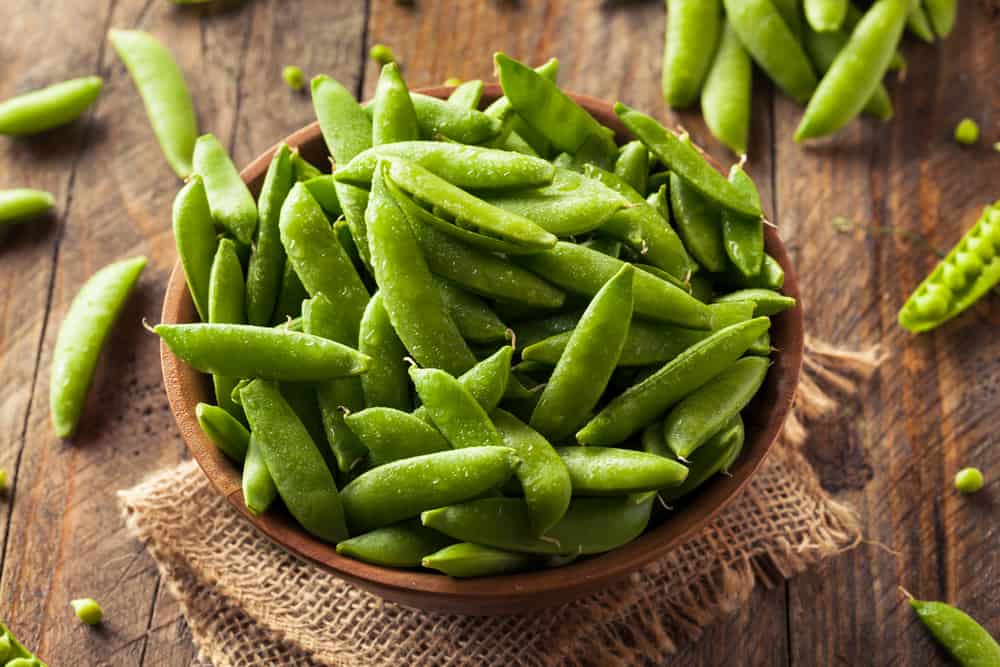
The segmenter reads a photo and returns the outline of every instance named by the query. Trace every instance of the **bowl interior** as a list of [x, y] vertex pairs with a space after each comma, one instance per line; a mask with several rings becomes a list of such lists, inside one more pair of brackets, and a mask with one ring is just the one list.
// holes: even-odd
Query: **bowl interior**
[[[663, 556], [720, 512], [748, 481], [779, 434], [792, 403], [801, 367], [803, 344], [802, 305], [772, 318], [773, 364], [761, 389], [745, 413], [748, 438], [742, 455], [727, 476], [714, 476], [684, 505], [662, 517], [637, 540], [613, 551], [554, 569], [461, 581], [438, 574], [378, 567], [338, 555], [333, 546], [308, 536], [284, 511], [271, 511], [255, 518], [244, 508], [239, 469], [226, 459], [201, 430], [194, 415], [197, 402], [215, 402], [209, 378], [187, 367], [161, 343], [161, 358], [167, 395], [182, 435], [190, 451], [215, 487], [254, 525], [281, 547], [325, 567], [344, 579], [394, 601], [426, 609], [471, 614], [493, 614], [525, 611], [567, 602], [618, 581], [641, 566]], [[196, 315], [179, 262], [174, 268], [167, 289], [162, 316], [164, 322], [196, 322]], [[287, 137], [284, 142], [321, 168], [328, 164], [327, 151], [316, 122]], [[796, 276], [776, 229], [765, 225], [765, 248], [785, 269], [784, 293], [800, 299]], [[583, 96], [573, 95], [598, 120], [615, 131], [620, 143], [632, 138], [606, 102]], [[274, 147], [253, 161], [241, 174], [256, 196], [259, 191]], [[498, 85], [487, 85], [483, 95], [484, 105], [501, 95]], [[446, 97], [451, 88], [439, 87], [420, 91], [438, 97]]]

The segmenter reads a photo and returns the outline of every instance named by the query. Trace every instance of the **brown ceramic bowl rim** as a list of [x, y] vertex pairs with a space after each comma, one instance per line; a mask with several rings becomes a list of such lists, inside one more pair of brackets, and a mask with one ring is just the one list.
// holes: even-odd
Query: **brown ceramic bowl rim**
[[[161, 358], [166, 392], [180, 431], [190, 451], [213, 485], [246, 519], [278, 545], [325, 568], [340, 577], [390, 599], [423, 608], [486, 614], [544, 607], [574, 599], [607, 586], [670, 552], [722, 511], [734, 499], [756, 471], [779, 434], [790, 409], [800, 373], [804, 343], [802, 306], [795, 274], [775, 227], [765, 226], [766, 248], [785, 270], [784, 292], [798, 299], [801, 305], [772, 319], [772, 339], [777, 349], [769, 376], [754, 405], [766, 407], [759, 414], [765, 417], [762, 428], [748, 427], [748, 439], [742, 455], [728, 477], [718, 476], [706, 484], [688, 504], [629, 544], [608, 553], [590, 557], [559, 568], [461, 581], [436, 573], [381, 567], [339, 555], [332, 545], [317, 540], [298, 528], [286, 513], [272, 511], [259, 516], [250, 515], [244, 506], [238, 469], [227, 460], [200, 429], [194, 412], [198, 400], [212, 400], [205, 376], [187, 366], [161, 344]], [[194, 311], [179, 261], [174, 268], [165, 294], [162, 322], [182, 322], [194, 320]], [[624, 140], [630, 136], [608, 103], [582, 95], [570, 95]], [[316, 148], [323, 145], [318, 123], [309, 124], [283, 140], [291, 147]], [[256, 191], [260, 186], [276, 145], [255, 159], [242, 172], [243, 179]], [[502, 94], [494, 83], [485, 87], [483, 99], [488, 102]], [[446, 86], [420, 90], [426, 94], [443, 98], [452, 90]]]

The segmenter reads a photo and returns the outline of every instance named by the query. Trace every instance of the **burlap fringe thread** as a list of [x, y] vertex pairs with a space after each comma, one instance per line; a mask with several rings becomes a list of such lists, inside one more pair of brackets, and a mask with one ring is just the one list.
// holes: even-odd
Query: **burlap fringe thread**
[[531, 616], [465, 617], [423, 612], [388, 603], [282, 551], [258, 533], [220, 498], [193, 462], [184, 463], [120, 494], [131, 532], [147, 545], [158, 565], [163, 581], [178, 601], [203, 660], [218, 667], [342, 665], [384, 667], [404, 665], [471, 665], [491, 667], [661, 663], [677, 649], [676, 641], [696, 639], [706, 625], [744, 604], [757, 582], [768, 586], [858, 544], [862, 536], [854, 510], [828, 497], [802, 452], [810, 420], [830, 415], [838, 405], [830, 395], [855, 396], [858, 384], [873, 374], [880, 360], [876, 351], [847, 352], [807, 338], [804, 371], [793, 411], [779, 442], [740, 498], [700, 533], [662, 560], [634, 574], [629, 581], [586, 599]]

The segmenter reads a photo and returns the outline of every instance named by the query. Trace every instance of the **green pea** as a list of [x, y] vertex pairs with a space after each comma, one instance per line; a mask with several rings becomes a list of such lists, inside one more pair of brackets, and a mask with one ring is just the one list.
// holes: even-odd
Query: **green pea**
[[481, 99], [484, 87], [483, 81], [479, 79], [462, 82], [453, 83], [455, 89], [448, 98], [448, 103], [463, 109], [477, 110]]
[[416, 114], [421, 136], [426, 139], [433, 139], [441, 136], [463, 144], [479, 144], [489, 141], [500, 134], [502, 127], [499, 121], [477, 110], [462, 108], [437, 98], [417, 93], [410, 93]]
[[1000, 663], [1000, 644], [990, 636], [989, 632], [966, 613], [946, 603], [933, 601], [923, 601], [910, 598], [909, 603], [921, 621], [939, 643], [955, 658], [956, 662], [964, 667], [989, 667]]
[[973, 120], [969, 118], [964, 118], [958, 124], [955, 129], [954, 134], [955, 140], [961, 144], [970, 145], [978, 141], [980, 132], [978, 124]]
[[399, 339], [383, 306], [381, 292], [372, 297], [365, 310], [360, 326], [359, 344], [358, 350], [372, 359], [368, 372], [361, 376], [361, 384], [366, 404], [372, 406], [383, 406], [400, 410], [408, 410], [411, 404], [407, 365], [403, 358], [407, 355], [406, 349]]
[[346, 424], [365, 446], [369, 453], [369, 462], [373, 468], [394, 461], [451, 449], [449, 442], [434, 428], [412, 414], [385, 407], [371, 407], [345, 416]]
[[[670, 197], [671, 209], [680, 235], [686, 247], [702, 266], [713, 272], [723, 271], [728, 264], [721, 223], [721, 212], [706, 198], [673, 172], [670, 178]], [[745, 218], [750, 221], [755, 218]]]
[[372, 60], [382, 65], [390, 64], [395, 62], [394, 54], [389, 46], [380, 43], [372, 46], [369, 53]]
[[383, 66], [372, 103], [373, 144], [377, 145], [405, 141], [411, 141], [419, 138], [419, 130], [413, 104], [407, 87], [398, 66], [390, 60]]
[[410, 369], [410, 376], [423, 405], [434, 424], [455, 449], [476, 446], [503, 446], [500, 436], [485, 410], [465, 387], [456, 379], [442, 370], [430, 368], [423, 369], [414, 367]]
[[137, 257], [113, 263], [96, 272], [82, 287], [71, 304], [60, 327], [53, 354], [50, 387], [50, 409], [56, 435], [61, 438], [72, 437], [86, 402], [86, 397], [92, 381], [101, 350], [118, 315], [147, 262], [146, 257]]
[[[764, 251], [763, 221], [759, 218], [745, 218], [726, 211], [721, 215], [723, 245], [727, 256], [740, 273], [749, 278], [759, 274], [763, 263]], [[730, 172], [730, 181], [742, 189], [759, 202], [759, 194], [752, 180], [740, 165], [734, 165]]]
[[238, 241], [244, 245], [251, 245], [257, 227], [258, 215], [256, 204], [251, 194], [225, 149], [214, 135], [206, 134], [197, 139], [194, 149], [194, 170], [203, 180], [213, 219], [234, 235]]
[[746, 154], [751, 112], [752, 86], [752, 63], [750, 57], [730, 23], [726, 20], [718, 50], [708, 72], [701, 95], [701, 110], [707, 126], [714, 136], [738, 155]]
[[743, 301], [748, 301], [754, 303], [754, 316], [773, 316], [796, 306], [796, 300], [791, 297], [781, 294], [773, 290], [754, 288], [729, 293], [717, 298], [715, 303], [727, 303]]
[[675, 108], [684, 108], [694, 103], [698, 96], [716, 51], [722, 20], [721, 3], [717, 0], [667, 0], [667, 16], [662, 69], [662, 88], [664, 98], [668, 105]]
[[964, 494], [971, 494], [980, 490], [984, 484], [984, 479], [982, 473], [979, 469], [972, 467], [961, 469], [955, 476], [954, 483], [955, 489]]
[[18, 188], [6, 190], [0, 190], [0, 225], [23, 222], [40, 215], [52, 209], [55, 203], [52, 195], [44, 191], [26, 188]]
[[291, 262], [286, 260], [283, 267], [279, 289], [272, 322], [279, 323], [286, 321], [287, 319], [300, 317], [301, 311], [301, 303], [310, 296], [302, 284]]
[[65, 81], [0, 102], [0, 134], [15, 135], [26, 135], [39, 133], [71, 122], [84, 113], [97, 98], [103, 88], [103, 78], [96, 76], [90, 76]]
[[336, 550], [340, 554], [379, 566], [408, 568], [419, 567], [424, 559], [453, 543], [451, 539], [436, 531], [423, 527], [418, 521], [413, 520], [373, 530], [340, 542], [336, 545]]
[[634, 450], [603, 447], [573, 447], [561, 447], [556, 450], [568, 469], [574, 496], [619, 496], [635, 492], [651, 491], [682, 484], [688, 473], [687, 468], [679, 462], [653, 454]]
[[529, 569], [538, 564], [538, 560], [532, 556], [467, 542], [444, 547], [422, 559], [422, 567], [438, 570], [451, 577], [464, 578], [499, 575]]
[[99, 603], [92, 598], [71, 599], [70, 604], [79, 620], [88, 625], [92, 626], [101, 623], [103, 616], [103, 611]]
[[291, 89], [297, 91], [301, 90], [305, 84], [305, 78], [301, 69], [294, 65], [288, 65], [282, 68], [282, 77], [286, 85]]
[[291, 188], [293, 181], [291, 154], [287, 145], [282, 143], [277, 148], [268, 168], [257, 203], [259, 223], [256, 241], [253, 247], [247, 271], [246, 290], [247, 321], [251, 324], [262, 326], [269, 324], [277, 301], [285, 259], [285, 254], [280, 238], [279, 222], [281, 207]]
[[[671, 502], [688, 495], [717, 473], [727, 471], [741, 453], [744, 445], [745, 435], [743, 420], [737, 415], [730, 419], [725, 426], [694, 451], [687, 462], [688, 475], [682, 484], [659, 491], [660, 498], [666, 502]], [[666, 444], [662, 438], [662, 430], [659, 424], [654, 424], [663, 446], [663, 450], [651, 452], [665, 456], [673, 457], [673, 452], [666, 448]]]
[[222, 408], [204, 403], [197, 403], [195, 411], [196, 417], [202, 429], [219, 449], [229, 458], [237, 463], [242, 463], [246, 457], [250, 434], [242, 423]]

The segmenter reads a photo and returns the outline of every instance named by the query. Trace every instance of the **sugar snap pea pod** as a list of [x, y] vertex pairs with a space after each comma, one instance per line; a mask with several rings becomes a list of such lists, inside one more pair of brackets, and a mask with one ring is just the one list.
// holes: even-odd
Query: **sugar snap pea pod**
[[614, 165], [614, 173], [622, 180], [639, 193], [647, 192], [649, 169], [649, 152], [642, 143], [636, 140], [622, 146]]
[[206, 134], [198, 138], [195, 144], [193, 162], [195, 171], [203, 180], [213, 219], [232, 233], [239, 242], [248, 246], [252, 243], [258, 222], [258, 212], [253, 197], [225, 149], [214, 135]]
[[[863, 16], [861, 10], [856, 7], [853, 2], [848, 2], [848, 9], [842, 29], [847, 34], [851, 33]], [[901, 51], [897, 49], [890, 65], [890, 70], [904, 70], [906, 66], [906, 60]]]
[[351, 348], [319, 337], [282, 328], [259, 327], [246, 325], [196, 323], [192, 324], [160, 324], [153, 329], [177, 356], [194, 368], [202, 372], [240, 377], [253, 377], [292, 382], [320, 381], [364, 373], [371, 359]]
[[366, 405], [373, 406], [384, 406], [401, 410], [410, 410], [410, 391], [407, 371], [408, 367], [404, 359], [407, 354], [406, 349], [395, 332], [383, 305], [381, 293], [376, 293], [368, 303], [360, 324], [359, 344], [358, 350], [372, 359], [369, 369], [360, 379]]
[[65, 81], [0, 102], [0, 134], [13, 135], [26, 135], [39, 133], [71, 122], [84, 113], [96, 99], [103, 87], [103, 78], [96, 76], [90, 76]]
[[770, 320], [764, 316], [726, 327], [686, 350], [646, 379], [630, 388], [607, 404], [577, 435], [578, 442], [590, 445], [616, 445], [651, 422], [666, 410], [731, 366], [761, 334], [770, 328]]
[[[209, 323], [226, 324], [244, 324], [246, 320], [245, 295], [245, 281], [235, 242], [227, 238], [220, 239], [211, 271], [209, 286], [208, 319]], [[242, 418], [242, 410], [232, 399], [231, 394], [241, 378], [213, 374], [213, 382], [217, 404], [235, 417]]]
[[423, 527], [416, 519], [376, 529], [340, 542], [336, 546], [337, 553], [380, 566], [407, 568], [419, 567], [423, 559], [452, 544], [453, 540], [436, 531]]
[[981, 217], [911, 295], [900, 311], [898, 317], [900, 325], [914, 333], [920, 333], [934, 328], [954, 317], [969, 307], [1000, 281], [1000, 202], [984, 208]]
[[574, 498], [564, 517], [540, 539], [535, 535], [527, 505], [523, 499], [511, 498], [486, 498], [426, 511], [421, 514], [422, 523], [456, 539], [523, 553], [579, 555], [606, 552], [632, 541], [644, 531], [648, 523], [654, 496], [650, 496], [638, 504], [628, 497], [608, 498]]
[[26, 188], [16, 188], [7, 190], [0, 190], [0, 225], [9, 223], [22, 222], [51, 210], [54, 205], [54, 198], [49, 192]]
[[448, 315], [440, 296], [432, 281], [431, 274], [405, 215], [394, 201], [386, 186], [380, 170], [374, 178], [371, 198], [366, 216], [376, 280], [380, 288], [383, 305], [401, 341], [418, 363], [457, 374], [466, 371], [475, 364], [475, 359], [454, 323]]
[[424, 139], [434, 139], [440, 135], [463, 144], [477, 144], [485, 142], [500, 134], [502, 127], [499, 121], [477, 110], [464, 108], [449, 104], [444, 100], [417, 93], [410, 93], [421, 135]]
[[440, 278], [435, 277], [434, 282], [440, 293], [446, 309], [465, 339], [476, 343], [492, 343], [505, 340], [507, 333], [507, 327], [482, 299]]
[[438, 429], [455, 449], [478, 446], [502, 446], [503, 444], [498, 432], [485, 410], [465, 387], [455, 378], [440, 369], [412, 367], [409, 373], [418, 394], [428, 415]]
[[590, 249], [615, 258], [620, 258], [623, 245], [621, 241], [608, 237], [594, 237], [579, 244]]
[[927, 43], [933, 43], [936, 39], [928, 16], [922, 3], [917, 2], [909, 11], [906, 21], [906, 26], [910, 33]]
[[617, 103], [614, 110], [624, 124], [640, 139], [663, 164], [707, 198], [720, 206], [749, 217], [762, 217], [762, 212], [759, 205], [730, 183], [712, 167], [691, 143], [676, 136], [652, 118], [621, 103]]
[[467, 542], [463, 542], [445, 547], [423, 558], [422, 563], [423, 567], [440, 571], [452, 578], [466, 578], [498, 575], [530, 569], [538, 565], [538, 559], [528, 555]]
[[[739, 272], [748, 277], [755, 276], [760, 273], [764, 255], [763, 221], [759, 218], [747, 218], [736, 215], [728, 211], [723, 211], [721, 218], [722, 238], [726, 255]], [[741, 166], [737, 164], [730, 171], [730, 181], [759, 201], [759, 194], [753, 181]]]
[[626, 263], [595, 295], [574, 330], [531, 417], [530, 426], [552, 440], [563, 440], [577, 430], [585, 421], [605, 390], [618, 361], [627, 335], [633, 312], [633, 285], [636, 271]]
[[291, 318], [299, 317], [301, 313], [301, 303], [310, 296], [302, 284], [291, 262], [286, 260], [283, 268], [274, 315], [271, 321], [279, 323]]
[[47, 667], [42, 661], [30, 651], [22, 645], [7, 627], [0, 623], [0, 640], [6, 648], [6, 656], [0, 656], [0, 660], [5, 660], [8, 667]]
[[690, 394], [672, 408], [664, 421], [664, 440], [677, 457], [684, 459], [722, 428], [729, 419], [738, 414], [750, 402], [763, 382], [770, 362], [765, 358], [746, 356]]
[[393, 461], [452, 449], [451, 445], [438, 430], [413, 414], [386, 407], [371, 407], [345, 416], [346, 424], [369, 451], [369, 462], [373, 468]]
[[[513, 350], [512, 346], [503, 346], [493, 354], [479, 362], [465, 373], [458, 378], [459, 382], [472, 396], [488, 414], [492, 413], [507, 393], [508, 389], [514, 382], [510, 373]], [[433, 423], [426, 408], [422, 406], [412, 414], [428, 423]]]
[[200, 177], [194, 176], [183, 186], [174, 199], [172, 211], [172, 222], [175, 241], [188, 288], [199, 316], [205, 322], [208, 318], [208, 298], [210, 273], [218, 242], [204, 186]]
[[869, 9], [852, 33], [850, 38], [826, 73], [808, 105], [795, 134], [796, 141], [827, 135], [839, 130], [858, 114], [876, 91], [888, 68], [900, 39], [910, 4], [910, 0], [879, 0]]
[[942, 602], [918, 600], [910, 597], [909, 603], [921, 621], [943, 648], [963, 667], [989, 667], [1000, 664], [1000, 646], [987, 630], [966, 613], [957, 608]]
[[[313, 442], [317, 444], [323, 457], [331, 471], [337, 471], [337, 462], [330, 447], [327, 445], [322, 413], [320, 413], [315, 384], [303, 382], [281, 382], [279, 388], [282, 396], [295, 413], [311, 437]], [[234, 398], [239, 398], [237, 393]]]
[[333, 174], [322, 174], [313, 178], [303, 181], [306, 188], [328, 216], [332, 219], [339, 217], [343, 212], [337, 193], [337, 185]]
[[[742, 451], [745, 435], [743, 422], [740, 416], [736, 415], [730, 419], [722, 429], [713, 435], [693, 453], [687, 463], [689, 476], [679, 485], [661, 490], [659, 495], [662, 500], [669, 502], [682, 498], [693, 491], [718, 472], [726, 472]], [[668, 450], [665, 456], [673, 456], [673, 453]]]
[[291, 154], [286, 144], [282, 143], [278, 147], [268, 167], [257, 204], [259, 222], [256, 241], [253, 246], [247, 271], [246, 292], [247, 321], [251, 324], [263, 326], [270, 323], [278, 297], [285, 260], [285, 252], [280, 240], [279, 221], [281, 207], [291, 188], [293, 181]]
[[250, 437], [250, 433], [245, 426], [228, 412], [222, 408], [204, 403], [198, 403], [195, 410], [198, 421], [202, 429], [219, 449], [228, 457], [235, 462], [242, 463], [246, 456]]
[[359, 154], [348, 163], [338, 167], [334, 177], [337, 181], [365, 187], [370, 185], [379, 158], [400, 157], [418, 164], [439, 177], [460, 188], [477, 191], [518, 189], [544, 186], [552, 183], [556, 169], [547, 161], [492, 148], [434, 141], [407, 141], [386, 145], [376, 146]]
[[419, 138], [417, 119], [407, 86], [396, 63], [391, 62], [383, 66], [376, 88], [372, 104], [373, 115], [372, 119], [373, 145], [387, 144], [400, 141], [411, 141]]
[[[697, 190], [673, 172], [670, 179], [670, 203], [674, 221], [685, 246], [701, 265], [710, 271], [717, 272], [724, 270], [728, 263], [724, 245], [721, 221], [722, 212], [711, 202], [700, 194]], [[760, 219], [759, 217], [746, 220]]]
[[804, 0], [804, 14], [809, 25], [815, 32], [832, 32], [840, 29], [846, 17], [848, 0]]
[[[537, 254], [518, 257], [517, 261], [534, 272], [573, 293], [592, 296], [623, 266], [624, 262], [578, 245], [560, 242], [554, 249]], [[696, 300], [680, 288], [643, 271], [638, 271], [634, 279], [634, 293], [635, 311], [637, 315], [693, 328], [708, 328], [710, 317], [707, 307]]]
[[278, 491], [267, 467], [258, 441], [250, 435], [242, 473], [241, 483], [245, 505], [252, 515], [260, 515], [268, 510], [278, 495]]
[[722, 18], [721, 4], [719, 0], [666, 0], [667, 14], [662, 70], [662, 92], [668, 105], [675, 108], [685, 108], [696, 101], [713, 59], [721, 30]]
[[574, 496], [619, 496], [631, 493], [656, 490], [681, 484], [688, 474], [687, 468], [677, 461], [641, 451], [608, 447], [592, 447], [571, 446], [557, 448], [557, 452], [568, 470]]
[[938, 37], [945, 38], [950, 34], [954, 26], [957, 10], [957, 0], [923, 0], [923, 7], [934, 31]]
[[[517, 116], [516, 112], [509, 99], [505, 96], [501, 96], [487, 107], [484, 111], [486, 114], [497, 119], [506, 124], [508, 123], [510, 119]], [[559, 68], [559, 61], [555, 58], [551, 58], [541, 65], [535, 68], [535, 72], [552, 82], [555, 83], [557, 79]]]
[[717, 303], [748, 301], [754, 303], [754, 316], [772, 316], [796, 306], [796, 299], [771, 290], [755, 288], [757, 289], [746, 289], [724, 295], [716, 299]]
[[183, 75], [168, 49], [148, 33], [131, 30], [110, 30], [109, 40], [128, 70], [143, 100], [146, 112], [167, 162], [179, 177], [185, 178], [191, 174], [193, 169], [192, 163], [195, 144], [198, 134], [197, 123], [192, 102]]
[[[850, 38], [848, 34], [842, 31], [825, 32], [821, 33], [809, 29], [804, 36], [804, 45], [818, 72], [822, 75], [826, 73], [835, 60], [837, 56], [847, 44]], [[880, 82], [871, 97], [866, 103], [863, 111], [881, 120], [889, 120], [893, 114], [892, 104], [887, 90], [884, 85]]]
[[511, 450], [505, 447], [478, 446], [435, 453], [399, 460], [371, 469], [355, 479], [342, 490], [341, 496], [352, 533], [364, 532], [420, 515], [422, 511], [448, 505], [477, 497], [509, 479], [517, 465], [517, 459]]
[[300, 420], [281, 394], [276, 384], [257, 379], [240, 386], [240, 397], [252, 429], [251, 452], [255, 444], [259, 447], [265, 464], [281, 497], [289, 511], [308, 532], [328, 542], [336, 543], [348, 537], [343, 505], [334, 480], [319, 450]]
[[717, 52], [705, 80], [701, 96], [701, 110], [707, 126], [716, 138], [738, 155], [746, 154], [751, 112], [752, 80], [752, 63], [750, 57], [730, 23], [726, 20]]
[[802, 12], [802, 4], [801, 0], [772, 0], [773, 4], [792, 33], [797, 39], [801, 40], [804, 30]]
[[600, 166], [611, 167], [617, 151], [612, 132], [597, 121], [584, 109], [560, 90], [556, 84], [525, 65], [499, 52], [494, 57], [501, 87], [515, 110], [529, 125], [548, 139], [557, 150], [575, 155], [589, 140], [592, 144], [592, 151]]
[[719, 288], [726, 287], [741, 289], [758, 288], [772, 290], [780, 290], [784, 282], [784, 270], [773, 257], [765, 253], [760, 272], [756, 275], [748, 278], [733, 267], [727, 267], [725, 272], [710, 276], [715, 279]]
[[771, 352], [770, 335], [768, 331], [755, 341], [747, 350], [747, 354], [759, 356], [768, 357]]
[[456, 87], [449, 96], [447, 102], [452, 105], [465, 109], [474, 110], [478, 110], [484, 87], [483, 81], [478, 79], [463, 82]]
[[302, 156], [296, 148], [291, 154], [291, 161], [294, 179], [297, 182], [304, 182], [323, 175], [322, 171], [304, 158]]
[[817, 78], [810, 62], [798, 40], [771, 0], [723, 0], [729, 22], [752, 57], [777, 85], [800, 104], [807, 102], [817, 86]]
[[101, 269], [87, 280], [72, 301], [60, 327], [53, 354], [50, 388], [50, 409], [56, 435], [63, 439], [73, 435], [85, 404], [101, 350], [113, 324], [147, 262], [145, 256], [115, 262]]

